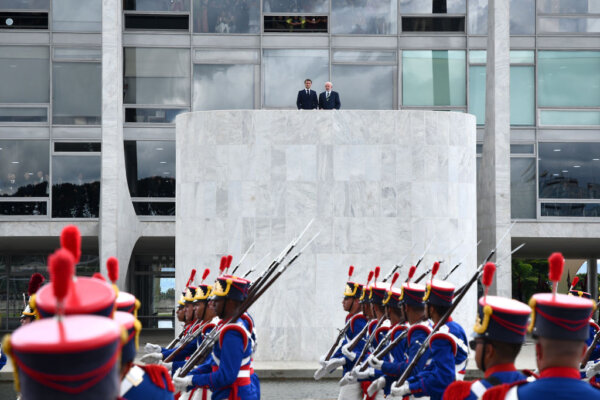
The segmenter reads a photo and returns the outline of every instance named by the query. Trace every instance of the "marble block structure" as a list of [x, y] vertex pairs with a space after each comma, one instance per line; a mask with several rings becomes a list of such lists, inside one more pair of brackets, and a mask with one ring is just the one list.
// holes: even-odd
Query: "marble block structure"
[[[402, 281], [430, 242], [431, 246], [417, 272], [423, 272], [437, 260], [444, 260], [439, 277], [463, 259], [463, 263], [450, 280], [458, 286], [466, 282], [476, 268], [476, 185], [475, 116], [456, 112], [410, 111], [333, 111], [242, 110], [195, 112], [178, 115], [176, 122], [177, 197], [176, 238], [176, 287], [183, 288], [192, 268], [213, 268], [209, 280], [216, 278], [220, 256], [232, 253], [235, 263], [251, 244], [256, 243], [239, 270], [242, 274], [269, 252], [269, 256], [249, 278], [256, 277], [304, 227], [314, 217], [314, 222], [304, 241], [320, 230], [320, 235], [299, 259], [250, 309], [257, 325], [258, 343], [256, 360], [316, 360], [328, 350], [345, 320], [341, 302], [349, 265], [355, 265], [355, 280], [366, 281], [369, 270], [380, 264], [383, 276], [406, 256], [401, 276]], [[476, 291], [473, 287], [459, 308], [455, 318], [470, 332], [474, 322]]]

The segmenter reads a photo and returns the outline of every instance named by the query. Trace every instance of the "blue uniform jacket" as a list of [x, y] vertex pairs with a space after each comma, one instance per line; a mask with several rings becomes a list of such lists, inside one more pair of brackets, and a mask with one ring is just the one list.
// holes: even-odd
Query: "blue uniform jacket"
[[[235, 323], [236, 327], [228, 328], [221, 333], [219, 340], [215, 343], [211, 357], [203, 364], [192, 371], [194, 385], [199, 387], [208, 386], [212, 392], [212, 400], [217, 400], [229, 398], [232, 384], [236, 381], [240, 372], [240, 366], [245, 367], [250, 366], [254, 343], [250, 330], [253, 326], [245, 319], [240, 319]], [[260, 388], [257, 376], [252, 373], [249, 378], [250, 383], [242, 386], [238, 386], [237, 393], [240, 400], [258, 400], [260, 396]]]
[[[174, 400], [174, 395], [173, 391], [168, 389], [170, 385], [170, 379], [165, 369], [165, 376], [153, 376], [157, 381], [155, 383], [152, 379], [141, 367], [134, 365], [123, 381], [121, 395], [124, 400]], [[127, 380], [130, 379], [134, 382], [141, 382], [136, 385], [133, 385]], [[124, 385], [131, 386], [126, 392], [122, 391], [127, 389]], [[162, 388], [158, 386], [161, 384], [158, 380], [162, 380]]]
[[[515, 368], [514, 364], [505, 364], [497, 365], [486, 370], [485, 377], [484, 379], [472, 382], [460, 381], [455, 382], [448, 387], [444, 394], [444, 399], [461, 400], [477, 400], [490, 388], [502, 384], [508, 384], [523, 381], [527, 379], [526, 376]], [[461, 389], [461, 386], [468, 386], [470, 390], [466, 398]]]
[[[198, 344], [198, 340], [194, 340], [189, 343], [180, 351], [176, 355], [172, 361], [185, 361], [188, 357], [192, 355], [197, 348]], [[174, 347], [176, 348], [170, 349], [162, 348], [161, 352], [163, 356], [163, 360], [176, 350], [179, 346]]]
[[[364, 327], [367, 323], [365, 316], [361, 313], [358, 313], [352, 316], [348, 315], [346, 318], [346, 323], [351, 319], [351, 323], [349, 328], [346, 332], [346, 334], [343, 339], [341, 345], [331, 358], [343, 358], [347, 360], [343, 367], [343, 372], [344, 374], [351, 370], [354, 366], [354, 362], [350, 360], [342, 354], [341, 348], [348, 343], [353, 340], [356, 335], [361, 332]], [[364, 346], [367, 340], [363, 338], [353, 350], [357, 357], [361, 353]]]
[[4, 367], [7, 362], [7, 358], [5, 354], [1, 351], [1, 347], [0, 349], [0, 370]]
[[455, 381], [457, 372], [464, 373], [468, 353], [467, 340], [465, 332], [459, 324], [453, 321], [448, 321], [431, 339], [429, 344], [430, 354], [422, 370], [415, 375], [414, 373], [408, 380], [411, 393], [416, 397], [429, 396], [431, 400], [438, 400], [442, 399], [443, 393], [450, 384]]

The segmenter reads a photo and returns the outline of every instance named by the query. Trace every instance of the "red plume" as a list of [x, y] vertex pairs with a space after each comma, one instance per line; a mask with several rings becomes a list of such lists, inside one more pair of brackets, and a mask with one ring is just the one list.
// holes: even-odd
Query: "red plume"
[[390, 287], [390, 291], [391, 290], [393, 286], [396, 282], [398, 279], [400, 274], [399, 272], [395, 272], [392, 279]]
[[109, 280], [114, 283], [118, 280], [119, 274], [119, 267], [117, 258], [113, 257], [109, 257], [107, 260], [107, 265], [106, 263]]
[[487, 287], [491, 286], [493, 281], [493, 277], [496, 270], [496, 267], [494, 263], [490, 262], [489, 262], [485, 264], [483, 271], [482, 280], [482, 284]]
[[233, 259], [232, 255], [228, 255], [227, 258], [226, 270], [227, 269], [229, 269], [232, 263], [232, 259]]
[[352, 264], [349, 268], [348, 273], [349, 280], [351, 278], [354, 272], [354, 266]]
[[369, 282], [373, 279], [374, 273], [373, 271], [370, 271], [368, 275], [368, 278], [366, 286], [368, 286]]
[[409, 282], [414, 276], [416, 272], [416, 269], [417, 267], [413, 265], [409, 270], [408, 279]]
[[434, 262], [432, 269], [432, 279], [438, 272], [440, 267], [440, 263], [436, 261], [437, 262]]
[[576, 275], [573, 279], [571, 286], [571, 288], [569, 289], [571, 289], [575, 288], [579, 281], [579, 277], [577, 276]]
[[225, 256], [224, 255], [221, 259], [220, 265], [219, 269], [222, 274], [225, 269], [226, 269], [227, 257]]
[[190, 286], [190, 285], [193, 281], [195, 277], [196, 273], [196, 269], [192, 269], [190, 276], [186, 284], [186, 288]]
[[549, 264], [549, 278], [552, 282], [556, 282], [560, 281], [563, 272], [564, 264], [564, 259], [562, 253], [555, 252], [548, 258]]
[[92, 275], [92, 278], [98, 279], [103, 281], [106, 282], [106, 279], [101, 273], [97, 272]]
[[206, 268], [202, 276], [202, 281], [203, 283], [206, 278], [207, 278], [210, 273], [210, 269], [208, 268]]
[[67, 293], [71, 281], [74, 274], [74, 267], [75, 263], [71, 252], [64, 249], [57, 249], [49, 258], [49, 265], [50, 277], [54, 293], [58, 303], [61, 303]]
[[70, 251], [73, 256], [75, 264], [79, 262], [81, 255], [81, 237], [80, 232], [77, 226], [72, 225], [68, 225], [62, 230], [60, 238], [61, 247], [62, 247]]
[[45, 280], [45, 278], [39, 273], [34, 273], [31, 277], [29, 282], [28, 289], [28, 295], [30, 296], [33, 294], [35, 294]]
[[374, 277], [374, 285], [377, 281], [377, 280], [379, 277], [381, 269], [380, 266], [376, 266], [375, 268]]

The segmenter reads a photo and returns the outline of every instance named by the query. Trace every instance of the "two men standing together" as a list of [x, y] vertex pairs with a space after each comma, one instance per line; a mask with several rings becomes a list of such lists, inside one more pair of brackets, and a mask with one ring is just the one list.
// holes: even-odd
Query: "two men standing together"
[[339, 94], [332, 90], [332, 82], [325, 82], [325, 91], [321, 93], [317, 100], [317, 92], [311, 89], [312, 81], [309, 79], [305, 79], [304, 83], [305, 85], [305, 89], [298, 92], [297, 101], [296, 102], [298, 109], [340, 109], [341, 105]]

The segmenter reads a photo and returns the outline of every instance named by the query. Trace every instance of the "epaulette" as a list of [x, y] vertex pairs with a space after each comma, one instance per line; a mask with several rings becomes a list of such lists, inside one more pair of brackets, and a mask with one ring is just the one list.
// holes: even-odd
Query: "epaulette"
[[205, 334], [216, 327], [217, 326], [213, 323], [207, 323], [202, 329], [201, 333], [204, 334]]
[[471, 386], [473, 382], [469, 381], [455, 381], [448, 386], [445, 391], [443, 395], [443, 400], [461, 400], [466, 398], [470, 395], [471, 391]]
[[396, 335], [399, 333], [406, 331], [409, 328], [405, 325], [404, 324], [400, 325], [397, 325], [391, 329], [391, 331], [390, 336], [392, 340], [395, 339]]
[[528, 380], [521, 380], [513, 383], [505, 384], [498, 385], [490, 388], [482, 395], [482, 400], [504, 400], [507, 394], [512, 388], [528, 383]]
[[249, 339], [248, 335], [248, 331], [243, 327], [237, 324], [227, 324], [222, 328], [220, 333], [219, 334], [219, 345], [222, 347], [223, 342], [225, 334], [230, 331], [235, 331], [241, 334], [241, 335], [243, 339], [243, 350], [245, 351], [247, 347]]
[[590, 319], [589, 323], [596, 331], [600, 331], [600, 326], [592, 319]]
[[366, 321], [366, 317], [361, 313], [359, 313], [354, 315], [353, 315], [350, 320], [350, 330], [354, 333], [355, 328], [354, 327], [357, 321], [361, 319], [365, 321]]
[[433, 334], [429, 342], [429, 347], [431, 348], [434, 341], [439, 340], [445, 340], [451, 343], [452, 347], [453, 355], [456, 356], [457, 350], [457, 346], [456, 342], [453, 337], [449, 334], [440, 332]]
[[248, 330], [251, 335], [253, 332], [254, 326], [254, 322], [252, 318], [249, 314], [245, 313], [240, 318], [247, 322], [248, 326]]
[[170, 392], [174, 392], [175, 390], [173, 385], [168, 370], [164, 366], [160, 365], [138, 365], [148, 376], [153, 383], [159, 388], [168, 390]]
[[416, 331], [420, 331], [424, 332], [427, 337], [431, 332], [431, 328], [428, 326], [424, 324], [416, 324], [412, 326], [409, 329], [407, 336], [407, 341], [410, 346], [412, 336], [413, 336]]
[[390, 327], [386, 326], [382, 326], [378, 328], [375, 333], [375, 341], [378, 343], [382, 337], [382, 335], [385, 335], [390, 329]]
[[368, 331], [369, 335], [371, 335], [372, 334], [374, 330], [377, 325], [378, 321], [377, 319], [374, 319], [369, 322]]

